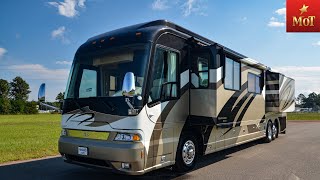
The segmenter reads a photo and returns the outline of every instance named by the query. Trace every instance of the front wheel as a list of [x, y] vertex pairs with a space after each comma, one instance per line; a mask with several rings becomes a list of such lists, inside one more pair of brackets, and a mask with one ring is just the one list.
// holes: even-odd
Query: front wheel
[[190, 135], [186, 134], [188, 135], [182, 135], [182, 138], [180, 139], [176, 154], [176, 164], [175, 162], [174, 170], [178, 171], [179, 172], [185, 172], [190, 170], [193, 169], [196, 164], [196, 162], [198, 157], [197, 153], [198, 155], [198, 144], [196, 139], [194, 136]]

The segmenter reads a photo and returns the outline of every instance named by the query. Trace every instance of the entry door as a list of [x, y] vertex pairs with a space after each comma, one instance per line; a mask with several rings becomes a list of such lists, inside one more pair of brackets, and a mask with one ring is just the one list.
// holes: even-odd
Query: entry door
[[216, 53], [216, 46], [209, 46], [196, 49], [190, 50], [190, 58], [191, 68], [190, 77], [191, 81], [190, 96], [190, 120], [192, 124], [197, 125], [207, 125], [207, 131], [204, 135], [204, 144], [206, 148], [205, 152], [209, 153], [213, 151], [224, 147], [224, 136], [220, 129], [216, 128], [215, 124], [217, 123], [216, 119], [217, 115], [216, 111], [217, 109], [216, 85], [216, 81], [218, 74], [217, 68], [221, 64], [217, 62]]
[[146, 112], [148, 117], [155, 125], [151, 133], [151, 136], [148, 154], [147, 167], [149, 167], [167, 162], [168, 161], [173, 161], [174, 159], [173, 149], [174, 139], [173, 129], [170, 125], [175, 118], [170, 118], [170, 113], [175, 103], [179, 99], [180, 93], [180, 88], [179, 83], [180, 79], [178, 75], [179, 52], [173, 49], [158, 45], [157, 44], [153, 64], [152, 71], [149, 82], [150, 84], [148, 104], [146, 108]]
[[196, 118], [191, 119], [192, 123], [200, 125], [201, 124], [205, 125], [213, 124], [214, 122], [212, 117], [216, 117], [216, 113], [215, 92], [212, 88], [212, 84], [210, 82], [214, 75], [212, 70], [215, 63], [214, 53], [215, 53], [212, 49], [215, 47], [208, 46], [208, 47], [197, 48], [190, 51], [190, 65], [191, 63], [190, 78], [191, 85], [190, 88], [190, 115]]

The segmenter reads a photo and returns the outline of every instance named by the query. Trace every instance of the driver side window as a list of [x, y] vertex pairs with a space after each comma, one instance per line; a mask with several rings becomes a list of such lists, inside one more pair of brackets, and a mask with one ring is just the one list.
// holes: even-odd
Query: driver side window
[[149, 95], [149, 101], [147, 102], [152, 102], [168, 100], [172, 99], [177, 97], [177, 93], [178, 88], [177, 83], [177, 69], [178, 57], [178, 53], [170, 50], [167, 50], [163, 48], [157, 47], [155, 54], [155, 56], [152, 70], [151, 83], [151, 87]]

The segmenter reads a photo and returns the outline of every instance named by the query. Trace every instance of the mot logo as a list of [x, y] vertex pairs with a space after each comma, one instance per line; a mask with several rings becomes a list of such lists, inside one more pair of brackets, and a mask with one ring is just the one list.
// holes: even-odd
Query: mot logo
[[293, 20], [293, 25], [291, 26], [314, 26], [314, 24], [315, 16], [311, 16], [305, 17], [304, 16], [296, 17], [294, 15]]
[[286, 4], [287, 6], [286, 21], [287, 32], [320, 32], [320, 1], [318, 0], [287, 0]]

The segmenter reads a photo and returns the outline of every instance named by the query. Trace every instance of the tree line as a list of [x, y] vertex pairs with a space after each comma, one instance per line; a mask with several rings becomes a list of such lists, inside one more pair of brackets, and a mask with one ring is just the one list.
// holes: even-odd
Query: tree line
[[[29, 85], [25, 80], [18, 76], [10, 82], [4, 79], [0, 79], [0, 114], [35, 114], [39, 112], [37, 108], [38, 102], [34, 101], [28, 101], [29, 95], [31, 93]], [[306, 96], [300, 93], [296, 99], [296, 106], [303, 108], [310, 108], [314, 111], [320, 111], [320, 94], [314, 92]], [[45, 102], [48, 104], [58, 107], [60, 107], [63, 101], [64, 96], [64, 92], [59, 92], [56, 98], [56, 102]]]
[[34, 114], [38, 112], [37, 107], [37, 102], [33, 101], [28, 101], [29, 95], [31, 91], [30, 90], [29, 84], [24, 80], [21, 77], [17, 76], [10, 83], [6, 80], [2, 79], [0, 79], [0, 114]]
[[314, 92], [312, 93], [311, 93], [307, 96], [306, 96], [303, 94], [299, 94], [296, 100], [297, 107], [306, 108], [311, 108], [313, 112], [314, 111], [320, 111], [320, 93], [318, 94]]

